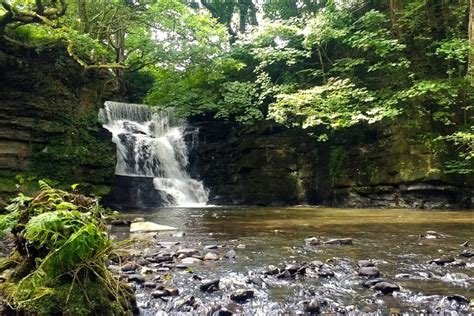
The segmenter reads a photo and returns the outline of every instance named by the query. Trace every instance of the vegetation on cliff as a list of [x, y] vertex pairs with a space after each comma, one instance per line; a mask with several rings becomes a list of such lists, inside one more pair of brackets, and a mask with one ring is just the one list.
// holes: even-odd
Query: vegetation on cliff
[[105, 262], [112, 253], [112, 244], [105, 231], [105, 212], [96, 199], [77, 194], [54, 189], [44, 182], [40, 181], [40, 191], [30, 198], [20, 193], [7, 208], [8, 213], [0, 216], [0, 227], [2, 235], [10, 235], [14, 242], [14, 247], [9, 257], [1, 261], [0, 268], [8, 278], [2, 285], [2, 290], [7, 302], [13, 309], [40, 315], [67, 314], [84, 315], [110, 313], [115, 314], [124, 314], [131, 309], [132, 292], [111, 275]]

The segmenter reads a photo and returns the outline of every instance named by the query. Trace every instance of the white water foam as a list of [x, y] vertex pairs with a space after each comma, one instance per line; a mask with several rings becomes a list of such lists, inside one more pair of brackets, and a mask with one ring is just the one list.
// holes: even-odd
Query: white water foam
[[127, 176], [153, 177], [154, 188], [159, 191], [166, 206], [197, 207], [206, 205], [208, 198], [208, 193], [201, 182], [191, 178], [186, 169], [188, 165], [188, 150], [185, 140], [186, 121], [174, 117], [170, 111], [154, 111], [145, 105], [106, 101], [105, 108], [100, 111], [99, 115], [104, 127], [112, 133], [112, 140], [117, 146], [117, 161], [115, 173], [118, 175]]

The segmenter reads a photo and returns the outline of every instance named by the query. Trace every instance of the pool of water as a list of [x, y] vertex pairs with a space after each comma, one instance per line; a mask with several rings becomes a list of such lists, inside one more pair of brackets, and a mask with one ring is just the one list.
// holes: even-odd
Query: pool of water
[[[175, 241], [180, 243], [178, 247], [202, 249], [206, 245], [215, 244], [221, 246], [217, 251], [221, 257], [228, 249], [235, 249], [236, 259], [207, 262], [194, 266], [186, 271], [176, 272], [169, 284], [179, 288], [182, 293], [192, 295], [209, 304], [223, 303], [228, 300], [229, 292], [240, 287], [255, 289], [256, 298], [241, 306], [243, 313], [278, 313], [303, 311], [303, 301], [316, 297], [322, 304], [322, 310], [329, 312], [431, 312], [451, 310], [468, 313], [470, 304], [446, 299], [447, 296], [455, 294], [474, 300], [474, 259], [460, 256], [463, 251], [473, 251], [472, 247], [464, 245], [474, 243], [474, 211], [433, 211], [319, 208], [315, 207], [265, 208], [220, 207], [216, 208], [167, 208], [125, 213], [121, 216], [128, 218], [143, 217], [147, 220], [174, 227], [185, 234], [163, 233], [155, 237], [152, 242]], [[264, 276], [269, 265], [282, 266], [289, 264], [299, 265], [315, 260], [323, 261], [334, 273], [334, 277], [328, 278], [297, 277], [287, 279]], [[372, 260], [385, 278], [400, 285], [401, 289], [392, 295], [382, 295], [361, 285], [366, 279], [357, 275], [357, 261], [364, 259]], [[207, 279], [221, 279], [221, 290], [211, 294], [201, 293], [191, 274]], [[352, 238], [352, 245], [306, 245], [304, 239], [309, 237], [316, 237], [323, 240], [338, 238]], [[452, 257], [457, 261], [447, 265], [439, 265], [427, 262], [441, 257]], [[245, 282], [249, 276], [260, 276], [264, 281], [263, 285], [250, 285]], [[131, 237], [125, 228], [114, 228], [112, 232], [120, 239]], [[160, 302], [146, 305], [154, 312], [165, 306]], [[437, 233], [427, 237], [428, 230]], [[144, 293], [139, 298], [149, 300]]]

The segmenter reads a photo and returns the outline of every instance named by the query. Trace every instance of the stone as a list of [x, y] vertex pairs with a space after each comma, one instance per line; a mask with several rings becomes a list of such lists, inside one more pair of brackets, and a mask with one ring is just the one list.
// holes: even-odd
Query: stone
[[237, 289], [232, 295], [231, 293], [230, 299], [234, 301], [239, 303], [243, 303], [248, 300], [254, 297], [254, 292], [253, 290], [241, 289]]
[[463, 251], [464, 252], [459, 255], [460, 256], [468, 258], [473, 257], [474, 257], [474, 252], [466, 251], [467, 250]]
[[128, 275], [127, 278], [128, 282], [144, 283], [146, 278], [139, 274], [130, 274], [132, 275]]
[[314, 299], [310, 300], [312, 301], [307, 301], [303, 302], [303, 307], [304, 305], [303, 311], [305, 314], [309, 314], [311, 315], [316, 314], [320, 314], [321, 310], [321, 305], [318, 300]]
[[150, 222], [133, 222], [130, 226], [130, 232], [153, 232], [166, 231], [177, 230], [177, 228], [165, 225], [161, 225], [156, 223]]
[[154, 298], [160, 298], [164, 296], [168, 296], [167, 295], [166, 291], [162, 290], [156, 290], [151, 293], [151, 296]]
[[178, 296], [179, 294], [179, 290], [174, 288], [165, 288], [164, 291], [166, 294], [166, 296]]
[[463, 247], [469, 247], [469, 241], [466, 241], [462, 244], [460, 245]]
[[110, 224], [116, 226], [130, 226], [131, 222], [130, 220], [122, 219], [115, 219], [111, 221]]
[[245, 249], [246, 247], [246, 245], [244, 244], [239, 244], [235, 247], [238, 249]]
[[179, 249], [176, 253], [178, 256], [183, 255], [186, 257], [193, 257], [191, 256], [199, 254], [199, 250], [192, 248], [181, 248], [183, 249]]
[[328, 268], [321, 268], [317, 270], [317, 274], [318, 276], [323, 278], [334, 277], [335, 275], [335, 273]]
[[352, 239], [350, 238], [344, 238], [340, 239], [331, 239], [322, 243], [325, 245], [352, 245]]
[[361, 276], [363, 276], [375, 278], [380, 276], [380, 271], [375, 267], [363, 267], [359, 269], [358, 274]]
[[156, 287], [156, 283], [152, 282], [146, 282], [142, 285], [146, 288], [154, 288]]
[[363, 267], [373, 267], [375, 266], [373, 262], [369, 260], [359, 260], [358, 263], [358, 267], [362, 268]]
[[208, 261], [209, 260], [219, 260], [219, 255], [215, 253], [211, 252], [209, 252], [204, 256], [204, 260]]
[[230, 259], [234, 259], [236, 257], [236, 253], [235, 250], [232, 249], [228, 251], [224, 254], [224, 258]]
[[216, 249], [219, 247], [216, 245], [207, 245], [202, 248], [205, 250], [211, 250]]
[[220, 281], [219, 279], [214, 279], [216, 280], [203, 280], [200, 286], [200, 290], [204, 292], [213, 292], [218, 290]]
[[267, 268], [267, 271], [264, 272], [264, 274], [269, 275], [275, 275], [279, 273], [280, 273], [280, 272], [279, 268], [273, 265], [269, 265]]
[[470, 300], [464, 296], [462, 296], [457, 294], [453, 294], [446, 297], [449, 300], [453, 300], [459, 303], [460, 304], [469, 304], [470, 302]]
[[443, 257], [435, 259], [427, 262], [430, 264], [434, 264], [442, 266], [447, 264], [452, 263], [456, 260], [455, 259], [451, 257]]
[[195, 258], [191, 257], [187, 257], [181, 260], [181, 264], [186, 265], [190, 265], [202, 263], [202, 260]]
[[229, 315], [241, 315], [243, 312], [243, 308], [240, 306], [234, 303], [228, 303], [218, 311], [218, 315], [220, 316]]
[[262, 286], [264, 282], [263, 281], [260, 277], [249, 277], [246, 281], [246, 283], [251, 284], [257, 285], [258, 286]]
[[322, 242], [317, 238], [315, 237], [312, 237], [304, 239], [305, 243], [305, 244], [312, 245], [318, 245]]
[[384, 281], [382, 282], [376, 283], [373, 287], [374, 290], [382, 292], [384, 294], [391, 294], [395, 291], [399, 291], [400, 289], [399, 285], [397, 285], [397, 284]]
[[120, 268], [122, 272], [126, 272], [135, 271], [137, 267], [137, 265], [132, 263], [129, 263], [124, 265]]

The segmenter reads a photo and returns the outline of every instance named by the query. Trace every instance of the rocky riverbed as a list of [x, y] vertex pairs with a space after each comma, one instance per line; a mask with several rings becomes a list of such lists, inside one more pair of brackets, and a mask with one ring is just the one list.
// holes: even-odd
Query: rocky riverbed
[[[240, 209], [210, 208], [206, 209], [165, 209], [143, 214], [125, 214], [112, 227], [111, 232], [119, 240], [131, 237], [132, 242], [118, 259], [110, 262], [109, 269], [131, 285], [135, 291], [141, 315], [192, 312], [212, 315], [302, 313], [344, 313], [377, 312], [397, 314], [405, 313], [474, 312], [474, 305], [471, 301], [474, 297], [474, 249], [472, 245], [473, 212], [423, 212], [363, 210], [353, 211], [322, 209]], [[129, 222], [138, 217], [138, 221], [152, 220], [160, 224], [175, 226], [176, 230], [145, 232], [135, 229], [135, 233], [130, 234]]]

